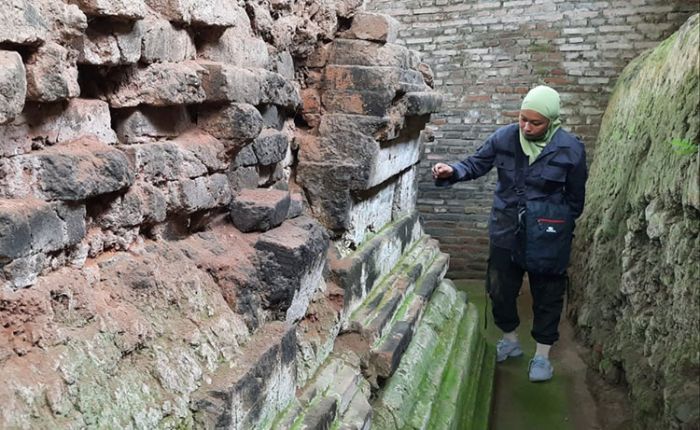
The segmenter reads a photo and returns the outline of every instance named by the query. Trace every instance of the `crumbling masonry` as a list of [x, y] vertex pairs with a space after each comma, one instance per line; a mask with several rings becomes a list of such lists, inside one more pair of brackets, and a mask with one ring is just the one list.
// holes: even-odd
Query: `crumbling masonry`
[[477, 403], [489, 397], [493, 359], [480, 339], [475, 308], [443, 278], [449, 260], [423, 232], [416, 212], [416, 167], [422, 152], [422, 130], [442, 99], [432, 88], [432, 70], [413, 52], [396, 44], [397, 22], [387, 16], [363, 12], [359, 0], [258, 1], [254, 0], [0, 0], [0, 378], [0, 428], [319, 428], [445, 428], [455, 425], [482, 427], [489, 407]]

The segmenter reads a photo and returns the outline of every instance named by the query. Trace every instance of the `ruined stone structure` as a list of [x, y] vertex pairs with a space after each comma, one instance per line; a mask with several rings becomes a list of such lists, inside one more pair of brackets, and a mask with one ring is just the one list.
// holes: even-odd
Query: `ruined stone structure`
[[416, 210], [416, 168], [425, 141], [420, 132], [441, 103], [430, 67], [409, 49], [394, 43], [399, 23], [387, 16], [362, 12], [360, 0], [257, 1], [253, 0], [0, 0], [0, 379], [0, 428], [328, 428], [364, 429], [369, 428], [482, 428], [487, 419], [493, 359], [479, 335], [476, 308], [443, 277], [449, 259], [423, 231]]
[[495, 179], [492, 175], [470, 183], [461, 183], [448, 190], [435, 188], [429, 173], [429, 163], [461, 159], [472, 152], [499, 126], [516, 121], [520, 101], [528, 89], [539, 83], [550, 84], [562, 94], [564, 126], [582, 138], [591, 158], [601, 119], [617, 77], [629, 61], [670, 35], [692, 14], [700, 9], [698, 0], [609, 0], [605, 1], [519, 0], [506, 1], [408, 0], [368, 0], [368, 9], [392, 15], [403, 24], [397, 43], [419, 51], [424, 61], [432, 66], [435, 86], [445, 97], [442, 112], [433, 119], [435, 140], [426, 145], [426, 162], [420, 165], [418, 207], [427, 233], [439, 239], [443, 250], [451, 255], [450, 277], [483, 279], [488, 248], [487, 225]]
[[625, 382], [629, 388], [637, 426], [641, 428], [696, 429], [700, 427], [700, 319], [700, 176], [700, 71], [699, 67], [700, 19], [696, 13], [679, 31], [656, 48], [633, 60], [620, 76], [603, 119], [589, 182], [588, 207], [577, 228], [572, 271], [572, 316], [587, 343], [592, 346], [592, 365], [611, 383]]

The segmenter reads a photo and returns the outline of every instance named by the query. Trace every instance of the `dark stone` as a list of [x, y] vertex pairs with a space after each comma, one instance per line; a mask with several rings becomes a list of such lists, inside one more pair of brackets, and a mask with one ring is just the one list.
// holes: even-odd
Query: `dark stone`
[[263, 121], [259, 111], [252, 105], [241, 103], [233, 103], [223, 108], [213, 107], [203, 107], [198, 118], [198, 126], [216, 138], [221, 139], [223, 144], [228, 147], [239, 148], [244, 143], [252, 141], [261, 132]]
[[260, 107], [264, 125], [265, 127], [272, 128], [278, 130], [282, 129], [287, 118], [287, 116], [274, 105], [265, 105]]
[[[281, 367], [293, 367], [295, 354], [290, 361], [286, 350], [296, 350], [296, 335], [295, 328], [280, 322], [273, 322], [260, 329], [244, 347], [239, 356], [246, 359], [237, 367], [221, 366], [212, 378], [212, 382], [202, 387], [192, 395], [191, 407], [195, 412], [195, 420], [200, 428], [256, 428], [268, 387], [276, 382], [271, 379], [277, 377], [277, 370]], [[240, 422], [233, 422], [233, 416], [244, 417]]]
[[408, 116], [418, 116], [438, 112], [442, 105], [442, 95], [436, 92], [410, 92], [403, 97], [407, 107], [406, 114]]
[[377, 349], [371, 352], [370, 360], [378, 376], [385, 379], [390, 377], [399, 365], [402, 356], [409, 344], [412, 338], [415, 319], [411, 321], [397, 321], [392, 327], [389, 333]]
[[[258, 160], [254, 151], [252, 145], [247, 145], [240, 149], [235, 158], [234, 163], [235, 167], [242, 167], [253, 166], [258, 164]], [[257, 177], [256, 182], [257, 184]]]
[[134, 179], [134, 175], [124, 153], [90, 138], [83, 138], [68, 144], [62, 145], [33, 153], [27, 156], [36, 158], [40, 163], [39, 182], [41, 189], [49, 198], [70, 201], [76, 201], [123, 189], [131, 185]]
[[332, 396], [321, 398], [320, 402], [307, 411], [303, 421], [302, 428], [305, 428], [319, 430], [329, 430], [338, 412], [338, 402], [336, 398]]
[[256, 231], [266, 231], [280, 225], [286, 219], [290, 201], [289, 192], [272, 189], [247, 189], [241, 191], [234, 199], [230, 206], [230, 210], [232, 222], [239, 230], [245, 232]]
[[270, 165], [278, 162], [284, 159], [288, 145], [288, 139], [286, 134], [270, 129], [265, 129], [260, 134], [253, 142], [252, 147], [259, 163], [263, 165]]
[[0, 262], [14, 259], [28, 254], [31, 249], [31, 234], [29, 224], [25, 213], [18, 208], [12, 200], [0, 200]]
[[415, 290], [416, 295], [420, 296], [427, 299], [432, 296], [432, 293], [439, 284], [442, 278], [443, 272], [449, 264], [449, 255], [441, 253], [433, 262], [420, 281]]
[[67, 239], [66, 245], [74, 245], [80, 242], [86, 235], [86, 225], [85, 221], [86, 215], [86, 209], [84, 205], [64, 204], [57, 204], [54, 207], [58, 216], [62, 219], [65, 224]]
[[282, 318], [292, 302], [296, 291], [301, 284], [302, 275], [320, 261], [324, 259], [329, 243], [328, 235], [322, 227], [312, 219], [305, 217], [300, 217], [284, 223], [279, 227], [260, 235], [255, 245], [260, 263], [260, 268], [262, 284], [265, 288], [263, 292], [268, 308]]
[[294, 111], [301, 105], [301, 98], [295, 86], [281, 75], [274, 72], [266, 72], [263, 82], [263, 95], [261, 101], [264, 104], [273, 104], [284, 108], [289, 111]]

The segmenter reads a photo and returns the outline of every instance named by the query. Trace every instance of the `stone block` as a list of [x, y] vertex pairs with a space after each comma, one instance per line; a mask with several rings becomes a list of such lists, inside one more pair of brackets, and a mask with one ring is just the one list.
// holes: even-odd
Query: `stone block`
[[234, 191], [239, 191], [245, 189], [253, 189], [258, 187], [259, 176], [256, 168], [252, 166], [233, 166], [227, 173], [231, 186]]
[[69, 206], [59, 203], [49, 203], [31, 198], [25, 199], [0, 199], [0, 262], [5, 263], [12, 260], [38, 253], [56, 251], [69, 246], [77, 244], [85, 235], [85, 207], [81, 205], [75, 206]]
[[349, 18], [353, 16], [358, 10], [361, 10], [364, 4], [364, 0], [335, 0], [335, 6], [336, 12], [339, 17], [345, 18]]
[[68, 201], [78, 201], [127, 188], [133, 181], [133, 173], [126, 156], [123, 152], [108, 146], [92, 137], [84, 137], [71, 142], [16, 157], [13, 164], [12, 177], [8, 178], [8, 183], [18, 183], [17, 187], [23, 187], [18, 196], [32, 194], [45, 198]]
[[0, 125], [11, 121], [22, 112], [24, 105], [27, 90], [26, 73], [21, 56], [17, 52], [9, 51], [0, 51]]
[[286, 79], [280, 74], [273, 72], [266, 72], [263, 76], [262, 87], [263, 85], [263, 94], [261, 102], [265, 104], [273, 104], [285, 108], [289, 111], [294, 112], [301, 103], [301, 99], [297, 88], [292, 81]]
[[292, 80], [295, 78], [294, 60], [291, 54], [287, 51], [283, 51], [278, 53], [270, 59], [272, 70], [283, 76], [285, 79]]
[[62, 103], [48, 105], [42, 104], [29, 104], [25, 109], [24, 115], [28, 128], [28, 137], [34, 141], [40, 140], [47, 145], [53, 145], [58, 143], [67, 142], [83, 137], [92, 136], [101, 142], [107, 144], [113, 144], [117, 142], [117, 137], [111, 127], [111, 119], [109, 107], [106, 102], [98, 100], [74, 98]]
[[293, 112], [301, 102], [297, 89], [291, 80], [287, 80], [280, 74], [264, 70], [248, 69], [216, 62], [206, 61], [199, 61], [202, 70], [200, 76], [206, 95], [207, 101], [218, 102], [222, 101], [244, 103], [255, 105], [266, 104], [271, 104], [279, 106]]
[[379, 282], [382, 278], [392, 270], [410, 244], [414, 243], [423, 234], [416, 212], [393, 223], [364, 244], [356, 251], [342, 247], [342, 243], [335, 243], [339, 255], [330, 260], [333, 281], [345, 291], [344, 298], [344, 308], [347, 309], [348, 314], [355, 310], [366, 296]]
[[409, 92], [402, 98], [401, 102], [406, 104], [406, 116], [418, 116], [438, 112], [442, 105], [442, 95], [436, 92]]
[[398, 219], [412, 212], [416, 209], [416, 203], [418, 191], [418, 185], [417, 166], [413, 166], [402, 173], [398, 178], [394, 186], [393, 200], [391, 214], [392, 212], [392, 219]]
[[216, 138], [221, 139], [228, 149], [239, 149], [247, 143], [250, 142], [261, 133], [263, 120], [260, 112], [253, 106], [248, 104], [234, 103], [223, 108], [213, 107], [203, 107], [200, 111], [198, 118], [197, 125], [203, 130], [209, 133]]
[[130, 108], [114, 110], [115, 129], [121, 143], [129, 144], [149, 142], [160, 139], [177, 137], [187, 129], [193, 126], [190, 116], [184, 105], [162, 107], [152, 106], [142, 106], [138, 108]]
[[234, 161], [234, 167], [244, 167], [255, 166], [258, 164], [258, 160], [253, 150], [252, 145], [247, 145], [240, 150], [236, 155]]
[[35, 46], [42, 44], [46, 40], [48, 33], [47, 23], [31, 2], [27, 0], [0, 0], [0, 21], [2, 24], [0, 27], [0, 44], [28, 45]]
[[27, 100], [42, 102], [51, 102], [79, 96], [81, 91], [78, 82], [78, 70], [74, 61], [70, 57], [68, 50], [59, 44], [52, 42], [47, 42], [31, 55], [25, 64], [27, 83]]
[[161, 63], [151, 64], [143, 68], [133, 67], [123, 72], [119, 72], [112, 78], [116, 81], [115, 88], [105, 95], [112, 108], [134, 107], [141, 104], [161, 106], [202, 103], [206, 98], [199, 76], [202, 67], [193, 62], [183, 62], [181, 63]]
[[333, 43], [333, 48], [329, 52], [328, 63], [339, 65], [372, 66], [387, 66], [408, 69], [414, 69], [420, 61], [405, 47], [391, 43], [381, 44], [369, 41], [346, 39], [336, 39]]
[[196, 26], [229, 27], [241, 21], [241, 14], [245, 15], [245, 11], [235, 3], [229, 2], [225, 0], [145, 0], [148, 6], [161, 14], [170, 21], [185, 24], [190, 24]]
[[86, 15], [91, 16], [118, 18], [125, 20], [137, 20], [146, 17], [146, 7], [143, 0], [68, 0], [68, 3], [77, 5]]
[[78, 63], [103, 66], [111, 66], [131, 64], [138, 62], [141, 56], [142, 28], [139, 24], [127, 21], [123, 22], [108, 23], [101, 20], [95, 20], [90, 24], [82, 41]]
[[235, 196], [230, 206], [230, 216], [233, 223], [237, 228], [243, 232], [260, 231], [265, 231], [278, 226], [286, 220], [290, 204], [290, 197], [288, 192], [272, 189], [249, 189], [243, 190]]
[[193, 178], [207, 174], [208, 169], [193, 153], [182, 148], [176, 142], [161, 142], [148, 144], [131, 146], [123, 148], [133, 165], [138, 178], [154, 184], [159, 184], [184, 178]]
[[196, 58], [196, 49], [192, 38], [187, 30], [175, 27], [169, 21], [152, 17], [149, 17], [137, 23], [143, 34], [141, 49], [141, 61], [145, 63], [168, 62], [180, 62]]
[[251, 146], [259, 163], [263, 165], [270, 165], [282, 161], [287, 153], [288, 146], [288, 139], [286, 134], [272, 129], [264, 129], [255, 139]]
[[366, 237], [380, 231], [384, 226], [392, 221], [392, 205], [394, 197], [394, 184], [390, 183], [382, 188], [377, 192], [370, 196], [362, 196], [362, 199], [359, 198], [353, 199], [349, 209], [349, 217], [347, 229], [342, 236], [343, 241], [348, 245], [356, 247], [363, 243]]
[[200, 61], [199, 64], [202, 68], [202, 72], [200, 76], [207, 101], [216, 102], [220, 102], [225, 101], [229, 102], [246, 103], [254, 105], [259, 105], [263, 97], [263, 77], [266, 71], [260, 70], [252, 70], [222, 63], [207, 61]]
[[427, 89], [420, 72], [413, 70], [394, 67], [374, 66], [330, 65], [324, 69], [324, 84], [325, 88], [341, 91], [351, 90], [374, 91], [384, 90], [385, 91], [404, 92], [425, 90]]
[[250, 32], [250, 25], [248, 24], [246, 29], [238, 28], [227, 28], [220, 37], [205, 42], [198, 52], [198, 56], [203, 59], [218, 62], [230, 64], [238, 67], [246, 67], [258, 69], [266, 69], [270, 61], [267, 45], [263, 40], [255, 37]]
[[149, 225], [162, 222], [166, 219], [167, 204], [165, 194], [160, 190], [154, 186], [146, 182], [139, 181], [129, 188], [125, 194], [110, 201], [104, 211], [102, 211], [96, 221], [100, 226], [111, 229], [123, 227], [139, 226], [144, 224]]
[[289, 322], [295, 322], [305, 315], [309, 302], [322, 282], [326, 251], [329, 243], [327, 233], [315, 220], [305, 217], [300, 217], [285, 222], [280, 226], [260, 235], [255, 245], [261, 269], [261, 279], [265, 288], [264, 295], [270, 311]]
[[225, 147], [220, 141], [207, 133], [197, 129], [192, 129], [182, 134], [172, 141], [175, 144], [183, 150], [191, 153], [208, 169], [209, 173], [224, 171], [229, 165], [228, 159], [225, 154]]
[[389, 90], [377, 91], [327, 91], [322, 94], [322, 104], [328, 113], [339, 113], [359, 115], [382, 116], [387, 115], [392, 106], [395, 95], [394, 91]]
[[41, 104], [29, 103], [25, 106], [24, 113], [12, 122], [0, 127], [0, 156], [19, 155], [44, 146], [67, 142], [86, 136], [93, 136], [103, 143], [112, 144], [117, 142], [117, 138], [110, 125], [110, 112], [108, 106], [105, 102], [98, 100], [72, 98], [66, 102], [50, 104]]
[[380, 42], [395, 43], [400, 27], [400, 23], [395, 19], [388, 15], [375, 13], [363, 12], [355, 14], [352, 20], [352, 24], [348, 30], [342, 33], [342, 37], [352, 39], [359, 39]]
[[246, 357], [237, 361], [235, 366], [222, 366], [211, 378], [211, 382], [204, 385], [192, 395], [190, 406], [194, 410], [196, 427], [207, 428], [225, 428], [248, 429], [257, 428], [266, 422], [270, 422], [294, 397], [296, 381], [295, 372], [296, 335], [294, 326], [279, 322], [272, 322], [259, 329], [240, 351], [239, 357]]
[[384, 141], [392, 139], [398, 136], [399, 130], [403, 127], [404, 121], [404, 117], [392, 116], [387, 116], [383, 117], [364, 115], [340, 114], [334, 113], [323, 115], [319, 127], [319, 134], [324, 135], [332, 134], [337, 130], [343, 130], [351, 127], [361, 134], [374, 138], [379, 141]]
[[304, 196], [300, 193], [291, 193], [290, 198], [290, 205], [287, 217], [291, 219], [302, 215], [304, 213], [305, 201]]
[[168, 213], [189, 214], [202, 210], [217, 208], [225, 206], [229, 204], [232, 198], [232, 194], [229, 181], [226, 175], [219, 173], [208, 176], [202, 176], [192, 179], [184, 179], [168, 182], [167, 187]]

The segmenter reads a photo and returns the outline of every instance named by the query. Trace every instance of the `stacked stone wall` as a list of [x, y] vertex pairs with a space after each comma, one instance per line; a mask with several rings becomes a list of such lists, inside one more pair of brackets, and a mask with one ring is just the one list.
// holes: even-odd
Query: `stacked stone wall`
[[486, 230], [495, 180], [494, 174], [471, 183], [458, 184], [449, 190], [435, 188], [429, 174], [429, 164], [439, 161], [454, 161], [474, 152], [485, 138], [499, 126], [516, 121], [520, 101], [531, 86], [542, 83], [555, 87], [562, 95], [564, 125], [582, 139], [591, 157], [603, 113], [618, 75], [629, 61], [667, 37], [700, 8], [697, 0], [668, 1], [652, 0], [627, 1], [617, 0], [597, 2], [550, 0], [484, 1], [430, 0], [369, 0], [366, 7], [393, 16], [403, 24], [397, 42], [419, 52], [423, 61], [433, 68], [436, 88], [444, 94], [443, 112], [433, 120], [434, 141], [427, 143], [425, 160], [418, 170], [419, 192], [418, 206], [427, 232], [440, 240], [442, 249], [451, 254], [452, 262], [449, 275], [454, 278], [483, 278], [489, 241]]
[[[393, 429], [395, 410], [410, 410], [418, 398], [394, 395], [428, 379], [435, 399], [482, 398], [466, 409], [459, 402], [441, 402], [440, 409], [423, 408], [413, 419], [440, 423], [429, 428], [456, 428], [464, 415], [485, 422], [493, 371], [493, 356], [479, 335], [476, 308], [443, 279], [450, 258], [423, 232], [416, 210], [416, 169], [424, 141], [422, 130], [443, 101], [432, 87], [432, 72], [413, 51], [394, 43], [399, 23], [389, 16], [361, 11], [362, 1], [154, 0], [0, 0], [0, 380], [0, 428], [282, 428], [370, 428], [375, 417]], [[441, 340], [439, 350], [412, 340], [415, 332], [424, 338]], [[439, 352], [442, 364], [427, 366]], [[471, 333], [468, 349], [463, 344], [464, 333]]]

